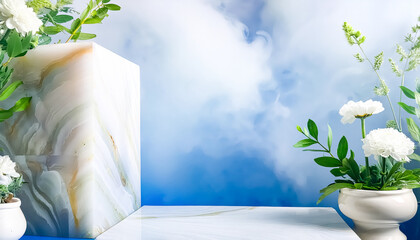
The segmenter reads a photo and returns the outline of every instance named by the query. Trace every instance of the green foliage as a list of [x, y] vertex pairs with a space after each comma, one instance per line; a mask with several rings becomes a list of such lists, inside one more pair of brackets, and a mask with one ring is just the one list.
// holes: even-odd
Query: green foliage
[[348, 150], [348, 144], [347, 140], [344, 136], [340, 139], [337, 150], [337, 155], [340, 160], [342, 160], [346, 157]]
[[316, 125], [314, 121], [310, 119], [309, 119], [307, 123], [308, 129], [311, 136], [317, 140], [318, 138], [318, 130]]
[[362, 54], [358, 53], [354, 55], [353, 55], [359, 62], [363, 62], [365, 59], [360, 55]]
[[398, 102], [398, 105], [408, 113], [411, 114], [416, 115], [416, 108], [412, 106], [410, 106], [402, 102]]
[[394, 72], [397, 77], [401, 77], [402, 76], [402, 72], [399, 68], [397, 64], [394, 62], [392, 58], [390, 58], [388, 59], [391, 65], [391, 68], [393, 72]]
[[365, 40], [366, 38], [364, 35], [363, 37], [360, 31], [358, 31], [354, 30], [352, 26], [351, 26], [346, 22], [344, 22], [343, 26], [343, 30], [347, 39], [348, 43], [351, 45], [357, 44], [358, 45], [362, 44]]
[[407, 97], [411, 99], [415, 99], [415, 93], [406, 87], [402, 86], [400, 86], [400, 88], [406, 97]]
[[[24, 36], [20, 35], [16, 30], [9, 30], [6, 37], [0, 41], [1, 46], [0, 55], [0, 102], [5, 100], [9, 98], [22, 83], [21, 81], [12, 82], [11, 84], [7, 86], [12, 76], [13, 72], [13, 69], [6, 65], [14, 58], [24, 56], [28, 51], [36, 46], [36, 43], [33, 41], [34, 37], [31, 33]], [[0, 122], [2, 122], [11, 117], [12, 117], [15, 112], [23, 111], [29, 106], [31, 98], [25, 97], [27, 98], [22, 98], [15, 103], [14, 106], [8, 109], [3, 109], [6, 107], [1, 105], [0, 112]]]
[[390, 91], [388, 86], [387, 86], [385, 82], [380, 82], [380, 86], [375, 86], [374, 89], [374, 93], [379, 96], [387, 96], [389, 92]]
[[109, 16], [108, 13], [110, 11], [118, 11], [121, 9], [119, 5], [113, 4], [108, 0], [90, 0], [85, 10], [81, 13], [80, 17], [74, 20], [71, 25], [70, 29], [65, 29], [70, 35], [67, 41], [74, 40], [74, 41], [81, 40], [86, 40], [91, 39], [96, 37], [96, 34], [86, 33], [82, 33], [82, 26], [85, 24], [95, 24], [102, 23], [103, 19]]
[[396, 122], [394, 121], [396, 120], [388, 120], [386, 123], [386, 127], [389, 128], [393, 128], [398, 130], [398, 126]]
[[377, 71], [378, 70], [379, 70], [383, 62], [383, 52], [380, 53], [373, 58], [375, 59], [373, 69]]
[[12, 182], [8, 185], [0, 185], [0, 203], [5, 203], [7, 200], [8, 199], [14, 196], [18, 190], [22, 187], [23, 181], [23, 180], [22, 176], [16, 178], [14, 177], [10, 177], [12, 178]]
[[317, 203], [318, 204], [327, 196], [336, 191], [343, 188], [355, 188], [353, 183], [334, 183], [332, 184], [331, 184], [319, 191], [322, 193], [322, 194], [318, 200]]
[[[416, 188], [420, 187], [420, 169], [408, 170], [404, 168], [402, 162], [398, 162], [391, 158], [380, 158], [377, 164], [367, 167], [358, 164], [355, 159], [355, 155], [353, 151], [349, 149], [347, 139], [343, 136], [340, 140], [337, 147], [337, 157], [332, 153], [331, 148], [333, 136], [330, 126], [328, 126], [328, 136], [327, 140], [328, 148], [318, 141], [318, 128], [316, 124], [313, 120], [309, 119], [307, 124], [309, 131], [298, 126], [296, 129], [306, 137], [293, 146], [299, 148], [304, 148], [315, 145], [319, 146], [319, 149], [303, 149], [307, 151], [317, 152], [325, 154], [314, 159], [315, 163], [322, 167], [331, 168], [329, 172], [338, 179], [320, 191], [321, 195], [317, 203], [321, 202], [328, 195], [340, 189], [345, 188], [372, 190], [394, 190], [406, 188]], [[407, 121], [410, 133], [414, 139], [420, 139], [420, 130], [412, 119]], [[409, 157], [414, 160], [420, 160], [420, 156], [413, 154]], [[347, 155], [350, 150], [350, 156]]]
[[45, 8], [53, 8], [53, 5], [50, 0], [33, 0], [28, 2], [27, 1], [27, 6], [33, 8], [34, 12], [37, 13], [42, 9]]

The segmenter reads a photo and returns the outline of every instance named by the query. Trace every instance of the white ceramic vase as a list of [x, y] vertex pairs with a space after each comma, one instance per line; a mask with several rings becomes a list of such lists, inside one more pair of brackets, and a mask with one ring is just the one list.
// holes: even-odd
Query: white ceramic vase
[[378, 191], [351, 189], [345, 188], [340, 190], [338, 201], [339, 208], [343, 214], [352, 219], [355, 225], [354, 230], [362, 240], [404, 240], [408, 238], [399, 230], [399, 224], [408, 220], [415, 216], [418, 204], [415, 196], [412, 190], [408, 189], [389, 191]]
[[26, 220], [23, 213], [20, 207], [22, 202], [17, 198], [13, 198], [11, 203], [4, 203], [0, 204], [0, 240], [17, 240], [23, 236], [26, 230], [27, 225]]

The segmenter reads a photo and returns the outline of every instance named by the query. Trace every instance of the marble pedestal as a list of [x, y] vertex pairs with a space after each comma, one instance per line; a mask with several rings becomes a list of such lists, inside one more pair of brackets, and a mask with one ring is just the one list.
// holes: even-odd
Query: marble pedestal
[[31, 106], [24, 112], [18, 113], [0, 126], [0, 147], [16, 161], [26, 183], [18, 196], [22, 201], [22, 209], [28, 221], [27, 235], [93, 238], [125, 218], [140, 207], [140, 79], [138, 66], [93, 43], [74, 43], [72, 44], [59, 44], [39, 47], [14, 63], [14, 80], [21, 80], [25, 83], [14, 93], [10, 103], [18, 97], [32, 96]]

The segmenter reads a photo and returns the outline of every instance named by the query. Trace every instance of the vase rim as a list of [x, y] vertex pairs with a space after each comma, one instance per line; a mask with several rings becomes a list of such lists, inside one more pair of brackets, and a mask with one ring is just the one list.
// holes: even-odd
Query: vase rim
[[359, 195], [361, 194], [366, 196], [373, 195], [396, 195], [408, 193], [413, 192], [412, 189], [408, 189], [392, 190], [372, 190], [358, 189], [342, 188], [344, 189], [340, 189], [340, 193], [346, 194]]
[[0, 203], [0, 210], [3, 209], [8, 209], [17, 208], [21, 206], [21, 200], [18, 198], [14, 198], [16, 197], [12, 198], [12, 202], [8, 203]]

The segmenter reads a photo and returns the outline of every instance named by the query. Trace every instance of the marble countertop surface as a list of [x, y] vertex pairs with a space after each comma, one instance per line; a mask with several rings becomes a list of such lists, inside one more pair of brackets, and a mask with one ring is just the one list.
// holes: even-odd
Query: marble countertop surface
[[282, 207], [239, 207], [217, 206], [145, 206], [98, 237], [99, 240], [112, 240], [116, 239], [135, 240], [139, 239], [148, 240], [169, 239], [173, 240], [190, 239], [200, 240], [204, 239], [231, 240], [252, 240], [274, 240], [285, 239], [304, 240], [308, 239], [313, 240], [355, 240], [360, 239], [348, 226], [333, 208], [304, 208]]

